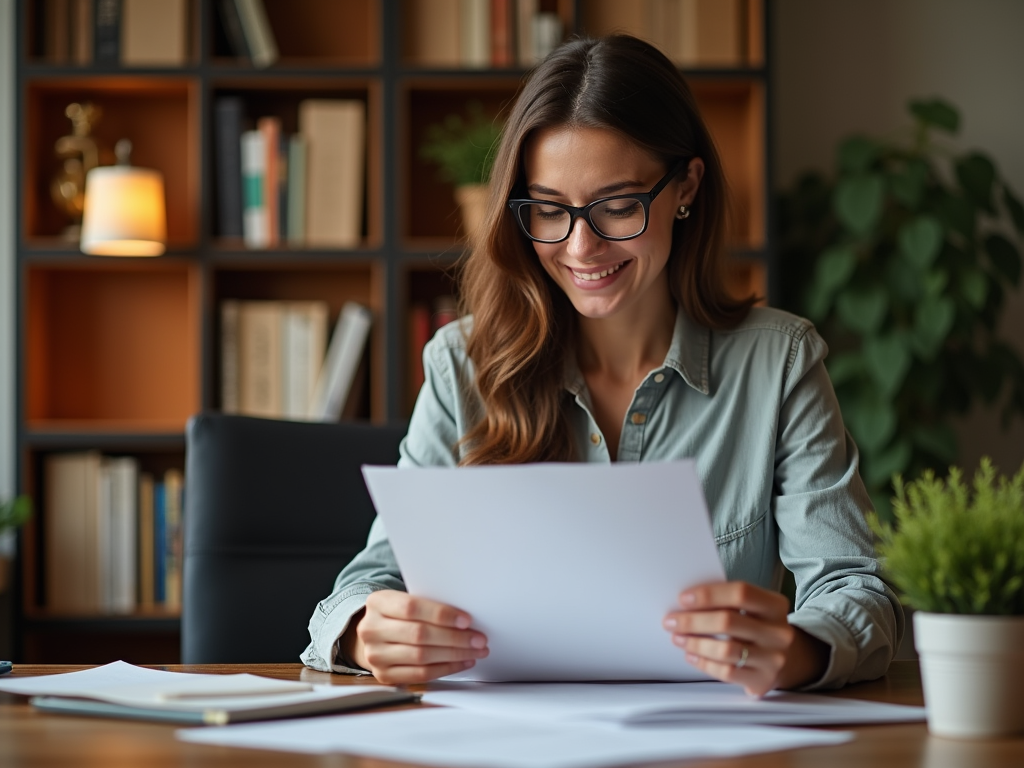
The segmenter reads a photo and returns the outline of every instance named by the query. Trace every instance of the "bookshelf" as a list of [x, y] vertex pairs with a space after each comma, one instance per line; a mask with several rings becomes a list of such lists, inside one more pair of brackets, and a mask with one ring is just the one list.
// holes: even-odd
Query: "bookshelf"
[[[141, 470], [156, 476], [184, 466], [184, 425], [191, 413], [221, 408], [220, 303], [227, 300], [324, 301], [330, 309], [331, 325], [346, 300], [369, 306], [374, 318], [354, 411], [356, 417], [380, 423], [408, 418], [415, 396], [416, 324], [423, 312], [454, 292], [453, 266], [460, 251], [460, 226], [451, 186], [441, 184], [417, 150], [428, 125], [477, 101], [492, 116], [507, 110], [527, 68], [514, 51], [509, 65], [462, 65], [456, 54], [427, 44], [423, 29], [458, 11], [460, 0], [263, 0], [280, 56], [273, 65], [261, 69], [234, 55], [215, 0], [182, 0], [187, 10], [186, 49], [179, 66], [124, 66], [54, 57], [46, 31], [48, 0], [18, 0], [16, 12], [18, 292], [16, 449], [19, 490], [35, 497], [40, 515], [20, 534], [16, 592], [16, 659], [23, 662], [175, 661], [179, 620], [174, 610], [156, 608], [127, 615], [61, 615], [47, 609], [45, 575], [47, 507], [44, 472], [47, 456], [94, 449], [108, 456], [135, 456]], [[351, 248], [273, 248], [254, 250], [219, 231], [215, 105], [223, 97], [238, 97], [250, 121], [267, 114], [279, 118], [284, 134], [297, 131], [299, 104], [306, 99], [354, 99], [366, 105], [366, 164], [361, 236]], [[770, 232], [770, 164], [767, 157], [770, 97], [765, 4], [770, 0], [729, 0], [737, 16], [731, 60], [683, 67], [722, 153], [735, 203], [731, 272], [736, 288], [771, 295], [773, 248]], [[49, 185], [56, 168], [54, 142], [69, 131], [66, 105], [89, 100], [104, 110], [93, 131], [103, 164], [111, 163], [116, 139], [133, 139], [133, 163], [163, 172], [167, 197], [168, 255], [155, 259], [116, 259], [84, 256], [62, 233], [67, 222], [51, 202]], [[539, 0], [535, 6], [568, 34], [631, 31], [666, 46], [656, 16], [673, 0]]]

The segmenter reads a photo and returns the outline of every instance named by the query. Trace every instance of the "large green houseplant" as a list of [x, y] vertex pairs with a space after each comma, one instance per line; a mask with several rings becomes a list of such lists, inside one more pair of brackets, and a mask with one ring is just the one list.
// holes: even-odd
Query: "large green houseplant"
[[914, 122], [910, 134], [896, 139], [855, 136], [840, 143], [834, 179], [815, 173], [804, 175], [779, 201], [783, 305], [814, 320], [831, 349], [826, 363], [848, 427], [861, 450], [861, 471], [877, 508], [887, 517], [893, 473], [917, 476], [925, 469], [945, 467], [958, 459], [957, 439], [950, 421], [980, 401], [1001, 405], [1004, 422], [1024, 413], [1024, 362], [996, 332], [1006, 291], [1019, 285], [1021, 274], [1020, 238], [1024, 235], [1024, 207], [985, 153], [959, 151], [947, 139], [959, 130], [959, 113], [945, 101], [912, 101], [908, 106]]
[[900, 476], [895, 477], [894, 524], [882, 523], [876, 514], [868, 518], [878, 537], [878, 551], [885, 569], [906, 604], [914, 608], [915, 645], [921, 657], [922, 679], [931, 730], [939, 735], [970, 737], [1024, 732], [1024, 467], [1011, 479], [998, 476], [990, 460], [983, 458], [971, 488], [963, 480], [962, 472], [954, 466], [944, 481], [928, 471], [919, 479], [905, 485]]

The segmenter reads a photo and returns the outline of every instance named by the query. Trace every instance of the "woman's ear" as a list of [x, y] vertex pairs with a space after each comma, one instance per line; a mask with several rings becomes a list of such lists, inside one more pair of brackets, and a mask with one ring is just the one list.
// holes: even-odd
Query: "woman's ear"
[[686, 174], [677, 187], [677, 197], [676, 206], [680, 205], [691, 206], [695, 197], [704, 173], [704, 164], [701, 158], [695, 157], [689, 161]]

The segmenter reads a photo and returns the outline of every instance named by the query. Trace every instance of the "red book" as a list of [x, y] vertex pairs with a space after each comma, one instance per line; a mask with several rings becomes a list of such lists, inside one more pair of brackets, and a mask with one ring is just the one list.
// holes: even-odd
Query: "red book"
[[276, 117], [262, 117], [257, 122], [257, 128], [264, 137], [265, 141], [266, 161], [266, 172], [264, 178], [263, 197], [267, 211], [267, 225], [269, 236], [268, 246], [275, 247], [280, 244], [280, 207], [279, 203], [280, 151], [281, 120]]
[[491, 42], [492, 66], [497, 67], [511, 67], [515, 61], [515, 51], [513, 37], [513, 22], [512, 18], [513, 6], [512, 0], [491, 0], [491, 11], [490, 15], [491, 29]]

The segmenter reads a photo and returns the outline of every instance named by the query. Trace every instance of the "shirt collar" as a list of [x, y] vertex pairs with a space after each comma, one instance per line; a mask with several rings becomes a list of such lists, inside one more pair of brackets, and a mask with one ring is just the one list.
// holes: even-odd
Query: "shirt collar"
[[[690, 387], [706, 395], [710, 394], [709, 375], [710, 329], [691, 321], [681, 306], [678, 308], [671, 342], [663, 366], [676, 371]], [[585, 390], [585, 382], [574, 355], [569, 355], [565, 363], [564, 386], [575, 397]]]

